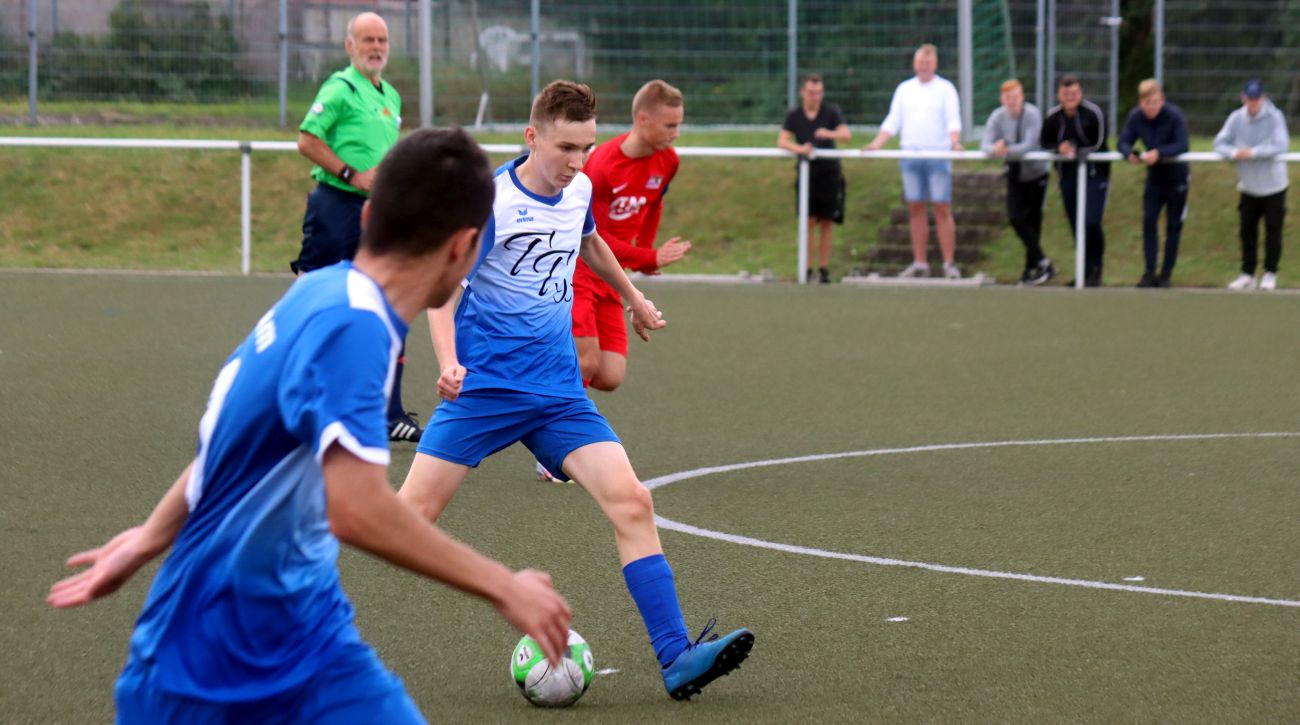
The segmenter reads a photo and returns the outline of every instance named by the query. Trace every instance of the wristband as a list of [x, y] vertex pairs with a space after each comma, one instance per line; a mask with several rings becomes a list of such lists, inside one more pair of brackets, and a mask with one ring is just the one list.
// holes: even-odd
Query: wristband
[[350, 183], [356, 172], [353, 168], [345, 164], [336, 176], [346, 183]]

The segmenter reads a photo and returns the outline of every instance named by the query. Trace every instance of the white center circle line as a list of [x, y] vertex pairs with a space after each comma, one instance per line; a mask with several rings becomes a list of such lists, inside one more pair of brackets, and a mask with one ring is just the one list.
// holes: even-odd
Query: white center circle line
[[[769, 541], [701, 528], [656, 515], [655, 520], [659, 528], [727, 542], [803, 555], [881, 565], [907, 567], [952, 574], [1171, 596], [1300, 608], [1300, 601], [1220, 593], [1161, 588], [972, 568], [838, 552]], [[771, 466], [852, 458], [899, 454], [1008, 447], [1106, 443], [1188, 441], [1254, 438], [1300, 438], [1300, 432], [1265, 432], [1261, 433], [1234, 433], [1097, 437], [941, 444], [896, 448], [887, 448], [754, 461], [727, 465], [704, 467], [656, 477], [643, 482], [651, 490], [682, 481], [715, 474]]]

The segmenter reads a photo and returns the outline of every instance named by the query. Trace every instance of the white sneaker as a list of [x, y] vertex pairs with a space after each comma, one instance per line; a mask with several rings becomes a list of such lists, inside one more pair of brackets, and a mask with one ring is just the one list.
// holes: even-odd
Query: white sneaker
[[956, 263], [950, 262], [945, 262], [943, 266], [943, 277], [946, 279], [961, 279], [962, 277], [961, 273]]
[[918, 263], [914, 262], [902, 270], [898, 275], [899, 278], [928, 278], [930, 274], [929, 264], [925, 263]]
[[1238, 291], [1249, 291], [1255, 289], [1255, 281], [1253, 276], [1248, 274], [1242, 273], [1227, 286], [1228, 289]]
[[1275, 291], [1277, 282], [1276, 274], [1271, 272], [1265, 272], [1260, 279], [1258, 286], [1260, 290], [1267, 291]]
[[559, 480], [547, 469], [539, 461], [535, 461], [535, 473], [537, 481], [550, 482], [558, 482]]

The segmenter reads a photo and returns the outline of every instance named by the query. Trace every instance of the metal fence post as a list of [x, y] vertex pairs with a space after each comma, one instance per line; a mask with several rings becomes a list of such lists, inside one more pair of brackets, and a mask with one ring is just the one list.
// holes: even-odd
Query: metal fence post
[[798, 0], [788, 0], [787, 34], [788, 38], [787, 63], [787, 108], [794, 108], [797, 91], [798, 58]]
[[798, 265], [796, 276], [797, 284], [807, 284], [805, 272], [810, 261], [807, 254], [808, 238], [808, 216], [810, 160], [802, 155], [799, 159], [798, 172], [798, 249], [797, 253]]
[[532, 45], [531, 68], [531, 91], [530, 100], [536, 97], [540, 90], [540, 0], [531, 0], [531, 39]]
[[30, 122], [35, 125], [38, 121], [37, 104], [38, 69], [38, 44], [37, 33], [38, 29], [37, 14], [37, 0], [28, 0], [28, 36], [29, 56], [28, 93]]
[[1164, 0], [1155, 0], [1153, 13], [1154, 17], [1154, 72], [1155, 78], [1163, 87], [1164, 81], [1164, 47], [1165, 25]]
[[240, 198], [241, 233], [241, 273], [249, 276], [251, 269], [251, 158], [252, 146], [248, 141], [240, 143], [241, 163]]
[[404, 54], [409, 60], [413, 55], [413, 40], [411, 17], [411, 6], [412, 0], [404, 0]]
[[432, 13], [431, 0], [420, 0], [418, 16], [419, 52], [419, 90], [420, 98], [419, 111], [421, 128], [429, 128], [433, 127], [434, 109], [432, 58]]
[[1109, 63], [1109, 99], [1108, 128], [1109, 134], [1113, 136], [1118, 133], [1117, 123], [1119, 98], [1118, 93], [1119, 58], [1120, 27], [1123, 19], [1120, 13], [1119, 0], [1112, 0], [1111, 15], [1103, 18], [1101, 22], [1109, 27], [1110, 40], [1111, 44]]
[[1055, 64], [1056, 56], [1056, 28], [1057, 24], [1056, 9], [1056, 0], [1046, 0], [1047, 9], [1046, 30], [1046, 47], [1045, 51], [1046, 69], [1045, 97], [1044, 104], [1040, 109], [1045, 114], [1047, 107], [1051, 106], [1055, 94], [1056, 72]]
[[1082, 290], [1085, 286], [1085, 266], [1086, 224], [1088, 163], [1077, 155], [1077, 175], [1076, 179], [1077, 189], [1075, 235], [1075, 288]]
[[288, 0], [279, 0], [279, 126], [282, 128], [286, 127], [287, 99], [288, 29], [288, 10], [287, 6]]
[[960, 110], [964, 136], [969, 137], [973, 127], [973, 79], [974, 75], [973, 60], [973, 17], [972, 0], [958, 0], [957, 22], [958, 28], [959, 72], [959, 88]]
[[1046, 17], [1045, 0], [1036, 0], [1035, 79], [1035, 102], [1041, 112], [1045, 112], [1048, 107], [1046, 103], [1049, 97], [1044, 94], [1045, 82], [1045, 45]]

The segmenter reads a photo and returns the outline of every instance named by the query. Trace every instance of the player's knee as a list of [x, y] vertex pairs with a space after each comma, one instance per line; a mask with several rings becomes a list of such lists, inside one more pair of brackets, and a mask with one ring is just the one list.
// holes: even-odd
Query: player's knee
[[431, 522], [436, 522], [444, 508], [444, 502], [440, 499], [429, 496], [419, 496], [414, 493], [415, 487], [410, 485], [404, 485], [397, 493], [398, 498], [415, 511], [423, 518]]
[[610, 518], [616, 526], [642, 525], [653, 521], [654, 512], [651, 492], [640, 482], [633, 479], [620, 491], [610, 511]]

